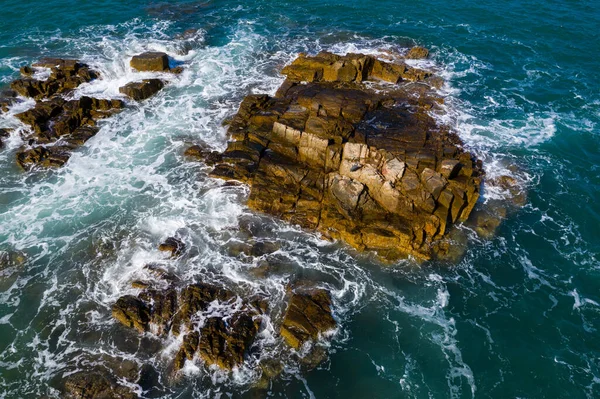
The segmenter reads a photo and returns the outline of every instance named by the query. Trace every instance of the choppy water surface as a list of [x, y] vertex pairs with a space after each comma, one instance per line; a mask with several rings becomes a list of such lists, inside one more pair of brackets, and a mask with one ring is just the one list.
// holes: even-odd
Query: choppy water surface
[[[58, 0], [22, 2], [4, 0], [0, 20], [0, 79], [5, 85], [17, 76], [19, 67], [42, 56], [78, 57], [100, 71], [104, 79], [81, 86], [74, 96], [118, 97], [118, 87], [134, 78], [127, 65], [131, 55], [147, 50], [160, 50], [186, 65], [184, 74], [166, 77], [171, 83], [156, 96], [102, 122], [100, 132], [73, 155], [61, 170], [22, 173], [13, 162], [22, 127], [12, 115], [33, 105], [25, 101], [0, 118], [0, 126], [17, 128], [0, 154], [0, 249], [21, 251], [27, 259], [23, 265], [2, 271], [0, 282], [0, 398], [59, 397], [54, 388], [63, 376], [93, 364], [136, 363], [157, 369], [135, 388], [146, 397], [209, 397], [244, 394], [257, 379], [257, 354], [231, 376], [190, 364], [182, 381], [169, 383], [167, 367], [177, 344], [125, 333], [110, 317], [110, 307], [120, 295], [138, 292], [129, 286], [132, 280], [152, 278], [142, 266], [152, 262], [164, 265], [187, 281], [201, 280], [241, 286], [249, 293], [267, 294], [273, 306], [281, 306], [287, 283], [298, 279], [314, 281], [332, 292], [339, 328], [329, 343], [329, 358], [317, 369], [305, 374], [291, 358], [268, 394], [275, 397], [499, 397], [552, 397], [591, 398], [600, 396], [600, 207], [597, 202], [600, 195], [600, 73], [598, 67], [600, 12], [594, 1], [434, 2], [403, 4], [388, 0], [375, 3], [264, 1], [250, 2], [81, 2]], [[221, 121], [235, 113], [242, 98], [249, 93], [273, 93], [284, 79], [277, 72], [300, 51], [368, 52], [376, 54], [406, 48], [415, 43], [431, 48], [433, 56], [426, 64], [446, 78], [446, 122], [453, 125], [472, 151], [483, 159], [489, 176], [510, 173], [514, 164], [529, 191], [527, 205], [501, 225], [496, 237], [486, 242], [471, 234], [467, 255], [457, 266], [406, 263], [383, 268], [371, 259], [264, 216], [252, 214], [244, 205], [248, 190], [208, 178], [205, 165], [184, 161], [182, 154], [187, 145], [201, 141], [222, 150], [227, 140]], [[250, 238], [277, 243], [278, 272], [263, 278], [251, 273], [266, 257], [240, 257], [231, 249]], [[171, 234], [182, 237], [190, 249], [184, 258], [172, 261], [155, 248]], [[279, 341], [269, 320], [257, 343], [264, 356], [278, 352]]]

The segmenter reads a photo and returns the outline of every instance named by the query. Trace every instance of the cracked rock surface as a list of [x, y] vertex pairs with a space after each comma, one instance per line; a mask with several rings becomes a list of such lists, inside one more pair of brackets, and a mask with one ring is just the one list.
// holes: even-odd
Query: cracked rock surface
[[442, 101], [430, 88], [440, 83], [431, 73], [400, 63], [384, 62], [367, 55], [320, 53], [312, 58], [302, 54], [281, 72], [288, 77], [274, 97], [266, 95], [249, 95], [243, 101], [229, 128], [230, 141], [211, 174], [215, 177], [238, 180], [250, 184], [249, 207], [320, 233], [326, 238], [342, 240], [360, 251], [375, 251], [383, 260], [392, 261], [409, 256], [424, 260], [444, 256], [450, 249], [451, 241], [444, 239], [452, 224], [467, 220], [479, 197], [483, 173], [481, 163], [463, 149], [461, 139], [447, 127], [438, 124], [430, 114]]

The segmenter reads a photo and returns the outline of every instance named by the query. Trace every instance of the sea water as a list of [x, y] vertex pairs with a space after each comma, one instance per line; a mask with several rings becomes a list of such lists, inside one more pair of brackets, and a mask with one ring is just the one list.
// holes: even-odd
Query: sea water
[[[600, 5], [594, 0], [554, 1], [440, 1], [419, 2], [283, 1], [131, 1], [3, 0], [0, 18], [0, 79], [3, 86], [18, 76], [18, 68], [44, 56], [77, 57], [100, 72], [102, 79], [81, 86], [71, 96], [119, 97], [118, 87], [143, 75], [129, 70], [129, 57], [146, 50], [163, 51], [186, 68], [181, 75], [143, 74], [170, 82], [158, 95], [102, 122], [100, 132], [77, 151], [63, 168], [25, 173], [14, 162], [24, 128], [13, 115], [34, 105], [30, 99], [0, 116], [0, 128], [15, 129], [0, 154], [0, 250], [20, 252], [26, 262], [2, 271], [0, 278], [0, 398], [61, 397], [56, 389], [64, 377], [81, 370], [129, 362], [146, 369], [145, 378], [130, 387], [146, 398], [246, 397], [260, 376], [255, 366], [261, 357], [282, 354], [275, 320], [267, 320], [247, 363], [229, 375], [188, 361], [182, 377], [173, 381], [167, 369], [179, 342], [173, 336], [161, 341], [126, 331], [111, 318], [110, 307], [120, 295], [138, 293], [131, 281], [152, 278], [144, 264], [157, 263], [186, 280], [241, 286], [250, 294], [263, 294], [281, 315], [287, 283], [301, 278], [331, 291], [338, 329], [324, 341], [329, 357], [311, 372], [283, 355], [284, 371], [268, 388], [268, 397], [353, 398], [589, 398], [600, 397], [600, 192]], [[251, 93], [273, 94], [284, 79], [278, 72], [300, 52], [362, 52], [381, 56], [402, 51], [415, 44], [430, 48], [431, 59], [415, 63], [444, 76], [445, 113], [436, 116], [456, 130], [470, 151], [483, 160], [487, 176], [512, 174], [528, 191], [526, 206], [505, 219], [493, 239], [483, 240], [470, 231], [467, 254], [457, 265], [406, 262], [384, 267], [373, 258], [247, 209], [248, 189], [209, 179], [207, 166], [185, 160], [182, 153], [190, 144], [203, 143], [218, 151], [225, 148], [227, 137], [222, 122], [235, 113], [243, 97]], [[241, 257], [230, 248], [249, 240], [275, 243], [278, 271], [262, 278], [248, 272], [264, 263], [264, 257]], [[159, 243], [172, 234], [183, 238], [190, 251], [180, 260], [170, 260], [156, 249]], [[503, 193], [484, 192], [482, 203]]]

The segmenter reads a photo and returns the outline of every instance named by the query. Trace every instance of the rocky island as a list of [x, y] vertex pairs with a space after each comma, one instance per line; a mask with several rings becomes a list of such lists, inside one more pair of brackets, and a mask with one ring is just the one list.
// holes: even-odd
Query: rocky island
[[[229, 125], [230, 142], [222, 154], [208, 153], [195, 146], [187, 152], [215, 165], [212, 176], [228, 180], [237, 180], [250, 185], [248, 206], [252, 209], [270, 214], [307, 229], [319, 232], [324, 238], [342, 240], [360, 251], [375, 251], [383, 260], [392, 261], [408, 256], [421, 260], [446, 257], [451, 243], [444, 238], [454, 223], [467, 220], [479, 197], [483, 174], [482, 164], [463, 148], [461, 139], [447, 127], [439, 125], [429, 112], [444, 100], [435, 95], [434, 87], [440, 85], [440, 79], [429, 72], [400, 63], [385, 62], [368, 55], [321, 53], [315, 56], [301, 55], [281, 72], [288, 77], [274, 96], [248, 95]], [[425, 49], [417, 48], [407, 54], [412, 58], [428, 55]]]

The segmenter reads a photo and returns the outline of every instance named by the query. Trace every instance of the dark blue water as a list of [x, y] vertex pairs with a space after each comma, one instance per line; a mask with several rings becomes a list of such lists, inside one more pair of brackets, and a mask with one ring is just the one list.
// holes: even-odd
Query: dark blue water
[[[118, 96], [118, 87], [134, 78], [127, 60], [143, 50], [163, 50], [187, 67], [159, 96], [105, 121], [99, 134], [79, 149], [62, 170], [25, 174], [14, 166], [14, 153], [22, 143], [18, 133], [25, 128], [12, 116], [32, 103], [23, 103], [0, 118], [0, 127], [16, 128], [0, 156], [0, 250], [20, 251], [27, 261], [2, 272], [0, 279], [0, 398], [61, 397], [55, 388], [64, 375], [97, 364], [130, 362], [151, 366], [164, 377], [173, 348], [154, 351], [134, 333], [126, 336], [110, 317], [110, 305], [121, 295], [134, 292], [130, 281], [146, 277], [143, 264], [160, 261], [186, 278], [245, 283], [252, 291], [270, 294], [274, 303], [283, 298], [286, 282], [298, 277], [314, 279], [332, 292], [340, 328], [329, 341], [329, 358], [317, 369], [305, 373], [290, 359], [282, 376], [269, 387], [269, 397], [411, 398], [446, 397], [600, 398], [600, 67], [600, 3], [593, 1], [485, 1], [373, 2], [310, 1], [200, 2], [3, 0], [0, 20], [0, 79], [5, 85], [18, 76], [18, 68], [45, 55], [82, 58], [100, 71], [104, 79], [79, 88], [75, 95]], [[481, 240], [472, 233], [466, 257], [456, 265], [402, 263], [385, 269], [366, 257], [251, 212], [244, 207], [247, 191], [208, 179], [203, 165], [186, 163], [181, 154], [189, 143], [201, 140], [220, 150], [228, 140], [220, 122], [235, 112], [242, 98], [252, 92], [273, 93], [283, 79], [277, 72], [300, 51], [369, 52], [401, 51], [414, 44], [429, 47], [433, 57], [425, 64], [446, 78], [447, 123], [452, 124], [470, 149], [483, 160], [488, 176], [512, 174], [528, 189], [526, 206], [506, 218], [493, 239]], [[135, 388], [145, 397], [209, 397], [244, 394], [259, 379], [260, 373], [251, 361], [231, 376], [205, 369], [200, 362], [188, 365], [183, 380], [143, 382]], [[256, 234], [281, 246], [279, 255], [289, 268], [274, 277], [260, 279], [247, 273], [263, 259], [242, 260], [227, 249], [248, 223], [261, 226]], [[180, 261], [168, 260], [154, 248], [163, 238], [176, 233], [186, 237], [192, 255]], [[277, 335], [267, 333], [257, 342], [266, 353], [279, 353]], [[170, 342], [153, 342], [158, 349]]]

